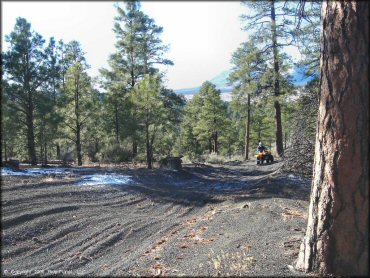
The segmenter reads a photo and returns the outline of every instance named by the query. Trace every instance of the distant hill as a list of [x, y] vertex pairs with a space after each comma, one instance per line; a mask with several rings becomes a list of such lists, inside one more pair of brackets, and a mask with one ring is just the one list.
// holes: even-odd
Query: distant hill
[[[211, 83], [215, 84], [217, 89], [221, 90], [221, 94], [227, 94], [227, 96], [223, 97], [229, 99], [232, 91], [233, 87], [228, 85], [227, 79], [231, 71], [232, 70], [227, 70], [222, 72], [210, 80]], [[315, 77], [308, 77], [304, 75], [305, 68], [303, 67], [296, 66], [293, 68], [292, 79], [293, 83], [295, 87], [300, 87], [305, 85]], [[199, 92], [201, 85], [196, 87], [191, 88], [179, 89], [174, 90], [176, 93], [185, 95], [187, 98], [191, 98], [195, 94]]]
[[231, 70], [226, 70], [209, 81], [217, 86], [216, 87], [216, 88], [221, 90], [221, 92], [231, 92], [233, 88], [233, 87], [228, 85], [227, 83], [228, 83], [227, 79], [229, 76], [231, 72]]

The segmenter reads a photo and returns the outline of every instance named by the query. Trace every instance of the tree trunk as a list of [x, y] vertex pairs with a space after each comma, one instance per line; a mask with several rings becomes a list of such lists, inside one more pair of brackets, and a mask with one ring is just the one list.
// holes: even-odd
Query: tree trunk
[[47, 143], [45, 139], [44, 144], [44, 151], [43, 164], [46, 165], [47, 165], [47, 161], [48, 163], [47, 158]]
[[[138, 151], [138, 145], [137, 141], [136, 130], [137, 126], [135, 126], [133, 131], [132, 138], [133, 142], [132, 143], [132, 149], [133, 157], [134, 159], [137, 155]], [[136, 120], [136, 114], [137, 116], [136, 110], [135, 108], [132, 115], [132, 119]]]
[[78, 163], [78, 166], [82, 166], [82, 162], [81, 145], [80, 128], [78, 125], [76, 132], [76, 147]]
[[115, 126], [116, 140], [117, 145], [119, 142], [119, 122], [118, 107], [117, 101], [116, 100], [114, 105], [115, 111]]
[[216, 130], [215, 134], [214, 145], [214, 151], [218, 156], [218, 133]]
[[80, 76], [80, 69], [78, 69], [77, 73], [77, 77], [75, 81], [75, 105], [76, 125], [76, 149], [78, 162], [78, 166], [82, 166], [82, 162], [81, 145], [81, 132], [80, 113], [79, 104], [80, 92], [79, 88]]
[[27, 143], [29, 158], [31, 165], [37, 165], [36, 151], [35, 144], [34, 128], [33, 121], [33, 110], [30, 109], [29, 113], [27, 115]]
[[6, 162], [8, 159], [7, 152], [7, 148], [6, 139], [3, 140], [4, 146], [4, 158]]
[[322, 8], [323, 27], [321, 45], [321, 93], [315, 151], [314, 173], [306, 234], [302, 243], [297, 263], [296, 268], [305, 271], [315, 271], [325, 274], [333, 274], [343, 276], [368, 275], [368, 241], [369, 223], [368, 194], [369, 190], [368, 177], [368, 143], [369, 73], [368, 69], [369, 61], [369, 5], [367, 1], [325, 1]]
[[56, 149], [57, 159], [60, 160], [60, 147], [58, 143], [56, 146]]
[[282, 134], [283, 134], [282, 130], [281, 115], [281, 107], [279, 101], [276, 100], [274, 104], [275, 110], [276, 128], [276, 148], [277, 154], [281, 157], [282, 157], [284, 153], [283, 144], [283, 139]]
[[138, 150], [137, 141], [134, 133], [132, 145], [132, 149], [133, 157], [136, 157], [137, 155], [137, 151], [138, 153], [137, 148]]
[[[278, 55], [277, 42], [276, 24], [275, 7], [275, 1], [271, 1], [271, 17], [272, 25], [271, 23], [272, 41], [273, 50], [274, 72], [274, 96], [277, 97], [280, 95], [279, 70], [280, 72], [279, 65]], [[281, 158], [283, 155], [283, 145], [281, 117], [281, 110], [279, 101], [276, 98], [274, 105], [275, 109], [276, 131], [276, 147], [277, 153]]]
[[287, 146], [287, 132], [285, 132], [284, 137], [284, 150], [286, 150]]
[[247, 111], [246, 128], [245, 146], [245, 160], [248, 160], [249, 158], [249, 150], [250, 132], [250, 94], [248, 94], [247, 107]]
[[147, 123], [146, 125], [146, 149], [147, 163], [147, 167], [148, 169], [152, 169], [152, 161], [151, 152], [151, 148], [149, 140], [149, 127]]

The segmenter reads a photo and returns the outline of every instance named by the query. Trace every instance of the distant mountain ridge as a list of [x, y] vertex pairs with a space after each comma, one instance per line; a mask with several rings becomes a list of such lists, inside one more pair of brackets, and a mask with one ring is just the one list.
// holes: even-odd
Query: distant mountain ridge
[[[233, 86], [228, 85], [228, 83], [227, 79], [229, 76], [231, 72], [231, 70], [227, 70], [222, 72], [210, 80], [209, 81], [214, 84], [215, 84], [217, 89], [218, 89], [223, 93], [231, 93], [233, 89]], [[292, 81], [295, 87], [300, 87], [305, 85], [310, 81], [314, 79], [314, 77], [312, 76], [308, 77], [304, 74], [305, 70], [305, 68], [300, 66], [294, 66], [292, 76]], [[200, 86], [189, 88], [182, 89], [178, 89], [174, 90], [176, 93], [181, 94], [188, 96], [194, 95], [195, 94], [199, 92], [201, 85]]]

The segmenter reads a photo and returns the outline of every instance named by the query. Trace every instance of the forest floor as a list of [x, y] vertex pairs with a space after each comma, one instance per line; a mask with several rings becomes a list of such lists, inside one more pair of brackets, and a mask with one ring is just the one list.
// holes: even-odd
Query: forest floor
[[[80, 168], [33, 176], [18, 176], [2, 174], [1, 192], [2, 218], [2, 275], [21, 275], [114, 276], [262, 276], [294, 276], [305, 275], [290, 270], [288, 265], [292, 265], [298, 254], [300, 243], [306, 227], [310, 188], [310, 180], [279, 173], [280, 163], [258, 166], [251, 162], [236, 162], [221, 165], [186, 164], [181, 171], [137, 169], [121, 167], [100, 167]], [[110, 177], [114, 184], [105, 184], [95, 177]], [[89, 179], [97, 182], [83, 183]]]

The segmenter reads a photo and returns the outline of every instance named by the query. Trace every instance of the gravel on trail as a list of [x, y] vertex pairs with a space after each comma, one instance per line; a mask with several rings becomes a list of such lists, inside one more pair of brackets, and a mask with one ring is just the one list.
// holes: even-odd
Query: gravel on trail
[[[2, 233], [2, 275], [109, 276], [308, 276], [290, 269], [298, 255], [299, 248], [306, 226], [311, 181], [279, 172], [280, 163], [257, 166], [251, 161], [216, 165], [194, 164], [184, 165], [181, 171], [97, 167], [93, 168], [84, 167], [79, 171], [68, 171], [35, 176], [2, 175], [1, 191]], [[96, 175], [100, 178], [111, 174], [126, 177], [126, 182], [112, 184], [96, 181], [89, 185], [80, 182]]]

